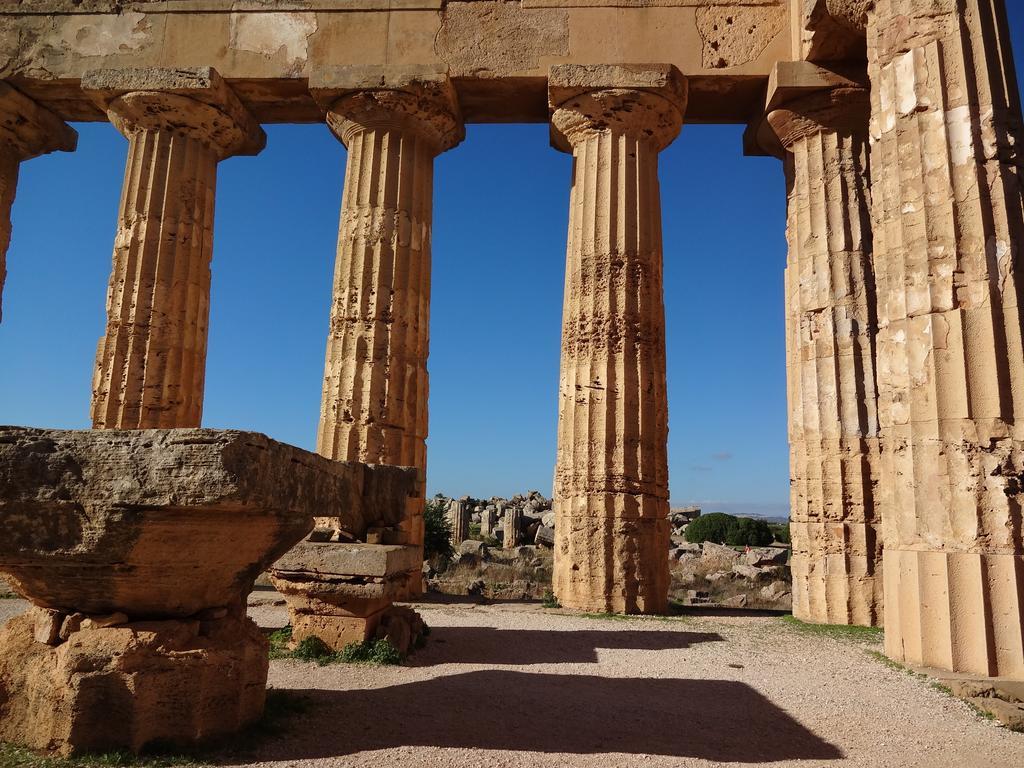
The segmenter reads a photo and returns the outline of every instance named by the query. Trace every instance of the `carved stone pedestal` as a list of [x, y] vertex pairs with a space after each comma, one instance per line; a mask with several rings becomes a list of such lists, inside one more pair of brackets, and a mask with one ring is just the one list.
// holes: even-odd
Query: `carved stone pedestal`
[[[411, 582], [422, 577], [420, 549], [416, 546], [324, 543], [305, 541], [296, 547], [277, 563], [271, 572], [272, 583], [288, 602], [293, 643], [297, 644], [306, 638], [317, 637], [333, 650], [341, 650], [349, 644], [363, 642], [375, 636], [383, 618], [394, 601], [407, 593]], [[397, 648], [404, 653], [409, 649]]]

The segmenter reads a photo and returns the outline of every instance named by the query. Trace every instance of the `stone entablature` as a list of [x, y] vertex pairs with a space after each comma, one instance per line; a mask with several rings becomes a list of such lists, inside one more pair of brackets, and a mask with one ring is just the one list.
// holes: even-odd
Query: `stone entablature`
[[102, 120], [104, 115], [76, 87], [84, 73], [97, 68], [213, 67], [223, 76], [251, 112], [263, 122], [319, 122], [323, 115], [305, 82], [325, 69], [338, 66], [425, 66], [444, 71], [452, 78], [467, 122], [542, 122], [547, 120], [546, 78], [551, 65], [631, 64], [649, 62], [673, 65], [690, 80], [689, 121], [745, 122], [756, 109], [766, 79], [775, 61], [792, 59], [789, 0], [553, 0], [443, 2], [439, 0], [327, 0], [228, 2], [217, 0], [84, 1], [40, 0], [19, 3], [14, 11], [0, 7], [0, 79], [15, 78], [26, 93], [68, 120]]

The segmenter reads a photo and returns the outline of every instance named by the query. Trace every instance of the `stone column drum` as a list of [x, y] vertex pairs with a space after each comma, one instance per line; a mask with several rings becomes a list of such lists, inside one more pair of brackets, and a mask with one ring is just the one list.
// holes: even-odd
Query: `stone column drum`
[[461, 543], [469, 539], [470, 513], [468, 506], [464, 501], [456, 500], [452, 500], [449, 505], [448, 510], [448, 519], [451, 529], [451, 542], [457, 549]]
[[1003, 3], [986, 0], [876, 0], [867, 21], [869, 67], [872, 85], [872, 152], [874, 244], [879, 311], [878, 372], [886, 493], [883, 511], [886, 653], [895, 660], [969, 674], [1024, 679], [1024, 544], [1021, 525], [1024, 467], [1024, 350], [1022, 343], [1020, 249], [1024, 241], [1024, 210], [1020, 185], [1021, 111]]
[[553, 67], [549, 81], [554, 146], [574, 155], [563, 321], [557, 458], [554, 481], [556, 524], [554, 591], [562, 606], [591, 611], [655, 613], [667, 610], [669, 525], [668, 520], [667, 418], [661, 224], [657, 154], [678, 135], [686, 105], [686, 82], [673, 67], [566, 66]]
[[506, 508], [503, 520], [503, 549], [511, 549], [517, 547], [525, 543], [523, 527], [524, 514], [521, 508], [511, 506]]
[[236, 154], [256, 154], [265, 144], [265, 134], [214, 70], [108, 70], [88, 73], [82, 87], [104, 108], [111, 122], [130, 140], [107, 301], [107, 328], [97, 350], [91, 413], [94, 429], [198, 427], [202, 416], [208, 329], [216, 172], [219, 161]]
[[77, 133], [56, 116], [4, 82], [0, 80], [0, 319], [2, 319], [2, 299], [6, 273], [6, 255], [11, 239], [11, 213], [17, 185], [20, 163], [37, 156], [55, 151], [73, 151], [77, 144]]
[[788, 194], [788, 261], [786, 272], [787, 367], [791, 458], [791, 518], [794, 615], [807, 622], [875, 626], [882, 624], [881, 535], [876, 493], [880, 464], [875, 365], [875, 286], [872, 266], [868, 164], [869, 95], [865, 89], [839, 87], [799, 98], [769, 113], [766, 118], [783, 146]]
[[[318, 452], [328, 458], [415, 467], [425, 474], [428, 390], [427, 361], [429, 340], [430, 250], [434, 157], [461, 142], [464, 132], [454, 91], [446, 77], [405, 79], [391, 88], [337, 89], [328, 83], [314, 84], [314, 91], [327, 108], [327, 124], [348, 150], [318, 437]], [[423, 545], [422, 509], [403, 525], [403, 543]], [[343, 71], [340, 79], [350, 83], [361, 76], [361, 70]]]

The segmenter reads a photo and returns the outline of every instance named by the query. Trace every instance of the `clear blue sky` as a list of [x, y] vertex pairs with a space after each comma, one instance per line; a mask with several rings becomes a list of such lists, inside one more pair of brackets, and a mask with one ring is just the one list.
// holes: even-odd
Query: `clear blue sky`
[[[469, 125], [465, 142], [436, 163], [428, 480], [430, 493], [504, 495], [536, 489], [550, 495], [555, 449], [560, 325], [571, 159], [549, 147], [547, 125]], [[740, 126], [688, 126], [661, 158], [664, 228], [670, 424], [670, 481], [673, 503], [702, 502], [706, 508], [784, 514], [788, 506], [783, 300], [785, 189], [779, 160], [742, 157]], [[252, 429], [311, 450], [315, 441], [345, 152], [324, 125], [267, 126], [268, 146], [257, 158], [233, 158], [220, 165], [213, 267], [213, 289], [204, 427]], [[0, 337], [0, 423], [86, 429], [94, 352], [104, 324], [104, 302], [127, 142], [108, 124], [79, 124], [80, 150], [24, 163], [16, 203]], [[1024, 58], [1020, 8], [1010, 7], [1017, 47]]]

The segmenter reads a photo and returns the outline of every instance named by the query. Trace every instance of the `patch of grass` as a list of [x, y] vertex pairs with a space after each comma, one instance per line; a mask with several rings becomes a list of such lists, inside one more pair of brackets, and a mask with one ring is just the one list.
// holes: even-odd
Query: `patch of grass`
[[688, 617], [680, 616], [638, 614], [598, 613], [575, 613], [571, 615], [581, 618], [598, 620], [621, 621], [673, 622], [679, 623], [688, 621]]
[[344, 663], [366, 664], [379, 666], [396, 665], [401, 664], [402, 658], [398, 651], [387, 639], [380, 638], [370, 641], [348, 644], [337, 656], [337, 661]]
[[0, 742], [0, 768], [169, 768], [173, 766], [202, 766], [194, 757], [187, 755], [163, 753], [136, 755], [126, 751], [118, 751], [65, 758], [46, 755], [21, 747]]
[[20, 599], [20, 595], [13, 592], [7, 591], [3, 591], [5, 592], [0, 592], [0, 600], [16, 599]]
[[[317, 637], [308, 637], [299, 642], [293, 649], [290, 645], [292, 638], [292, 628], [288, 626], [271, 634], [269, 638], [270, 646], [270, 659], [291, 659], [324, 666], [332, 664], [345, 663], [367, 664], [380, 666], [401, 664], [402, 659], [397, 649], [384, 637], [360, 643], [351, 643], [339, 652], [333, 651], [324, 641]], [[430, 634], [427, 629], [423, 635]]]
[[545, 591], [542, 602], [543, 608], [552, 608], [554, 609], [561, 608], [561, 604], [559, 603], [552, 590], [549, 589]]
[[785, 625], [804, 633], [841, 640], [860, 642], [882, 643], [884, 635], [884, 629], [877, 627], [868, 627], [844, 625], [831, 625], [806, 623], [790, 615], [779, 618]]

